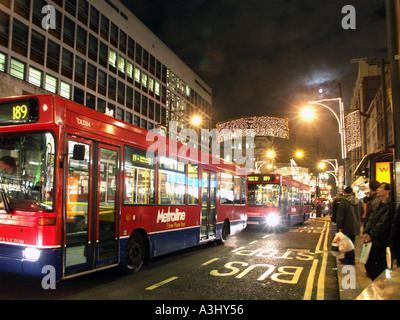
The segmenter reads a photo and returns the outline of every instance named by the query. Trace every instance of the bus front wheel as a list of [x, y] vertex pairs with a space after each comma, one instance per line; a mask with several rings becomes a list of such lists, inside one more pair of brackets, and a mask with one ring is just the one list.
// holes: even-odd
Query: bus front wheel
[[145, 242], [143, 236], [138, 232], [133, 232], [129, 239], [126, 247], [125, 258], [125, 263], [122, 268], [125, 273], [129, 274], [138, 272], [141, 268], [144, 262], [145, 258]]

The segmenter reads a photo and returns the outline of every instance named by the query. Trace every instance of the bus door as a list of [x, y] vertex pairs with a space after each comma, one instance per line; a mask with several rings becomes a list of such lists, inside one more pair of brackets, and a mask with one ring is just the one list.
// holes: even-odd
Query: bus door
[[216, 236], [216, 230], [217, 210], [216, 206], [217, 202], [217, 173], [206, 170], [202, 170], [201, 195], [201, 219], [200, 240], [202, 241], [217, 237]]
[[305, 191], [300, 189], [299, 190], [299, 206], [298, 219], [298, 223], [303, 223], [304, 221], [304, 214], [303, 209], [304, 201]]
[[119, 149], [99, 144], [93, 141], [69, 137], [68, 144], [66, 170], [66, 181], [64, 225], [64, 276], [93, 269], [107, 265], [117, 263], [118, 233], [117, 195], [119, 164]]

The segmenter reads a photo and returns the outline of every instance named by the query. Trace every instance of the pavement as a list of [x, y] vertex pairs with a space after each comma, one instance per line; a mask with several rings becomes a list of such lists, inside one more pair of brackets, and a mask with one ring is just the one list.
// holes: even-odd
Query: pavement
[[[344, 254], [339, 255], [336, 259], [337, 261], [337, 267], [338, 281], [340, 296], [340, 300], [396, 300], [400, 299], [400, 293], [398, 289], [400, 286], [400, 268], [392, 269], [386, 269], [379, 277], [372, 281], [367, 275], [364, 264], [360, 263], [360, 259], [362, 244], [362, 229], [360, 235], [355, 238], [355, 251], [356, 261], [355, 265], [350, 265], [350, 267], [346, 267], [347, 265], [338, 260], [344, 258]], [[332, 223], [332, 232], [336, 232], [336, 225]], [[330, 220], [329, 215], [324, 218]]]
[[355, 268], [353, 269], [348, 268], [342, 269], [347, 265], [340, 262], [339, 259], [343, 258], [344, 254], [337, 256], [337, 266], [338, 280], [340, 296], [340, 300], [355, 300], [368, 286], [372, 284], [372, 280], [366, 275], [365, 265], [360, 263], [359, 261], [361, 253], [362, 241], [362, 236], [356, 236], [355, 243], [355, 251], [356, 261], [355, 265], [350, 266]]

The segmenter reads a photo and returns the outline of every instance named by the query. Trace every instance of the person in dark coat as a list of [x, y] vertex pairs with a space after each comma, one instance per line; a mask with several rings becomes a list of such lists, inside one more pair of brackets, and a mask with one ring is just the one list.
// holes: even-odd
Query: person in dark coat
[[376, 198], [376, 194], [377, 190], [381, 183], [375, 180], [373, 180], [369, 182], [370, 194], [368, 198], [367, 196], [367, 204], [366, 208], [365, 217], [363, 225], [364, 229], [366, 227], [368, 219], [378, 203], [377, 204]]
[[377, 190], [377, 199], [378, 203], [371, 215], [364, 230], [364, 235], [363, 240], [365, 244], [372, 241], [372, 245], [368, 260], [365, 266], [368, 276], [373, 280], [377, 278], [381, 272], [387, 269], [386, 254], [386, 249], [390, 244], [390, 239], [393, 216], [394, 215], [391, 202], [390, 193], [390, 184], [382, 183]]
[[[353, 244], [355, 243], [355, 237], [360, 234], [361, 222], [361, 216], [363, 215], [364, 209], [362, 204], [360, 200], [356, 198], [351, 187], [346, 187], [344, 190], [344, 197], [340, 202], [338, 207], [336, 220], [337, 226], [337, 230], [341, 232], [347, 236], [352, 240]], [[346, 252], [344, 259], [340, 259], [339, 261], [346, 264], [355, 264], [355, 254], [354, 250], [350, 251], [351, 252]]]

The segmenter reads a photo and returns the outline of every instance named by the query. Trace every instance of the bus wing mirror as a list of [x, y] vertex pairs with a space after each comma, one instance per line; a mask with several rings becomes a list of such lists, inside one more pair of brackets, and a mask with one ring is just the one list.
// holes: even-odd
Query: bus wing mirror
[[73, 152], [73, 158], [74, 160], [78, 160], [80, 161], [85, 159], [85, 146], [83, 145], [74, 145]]

